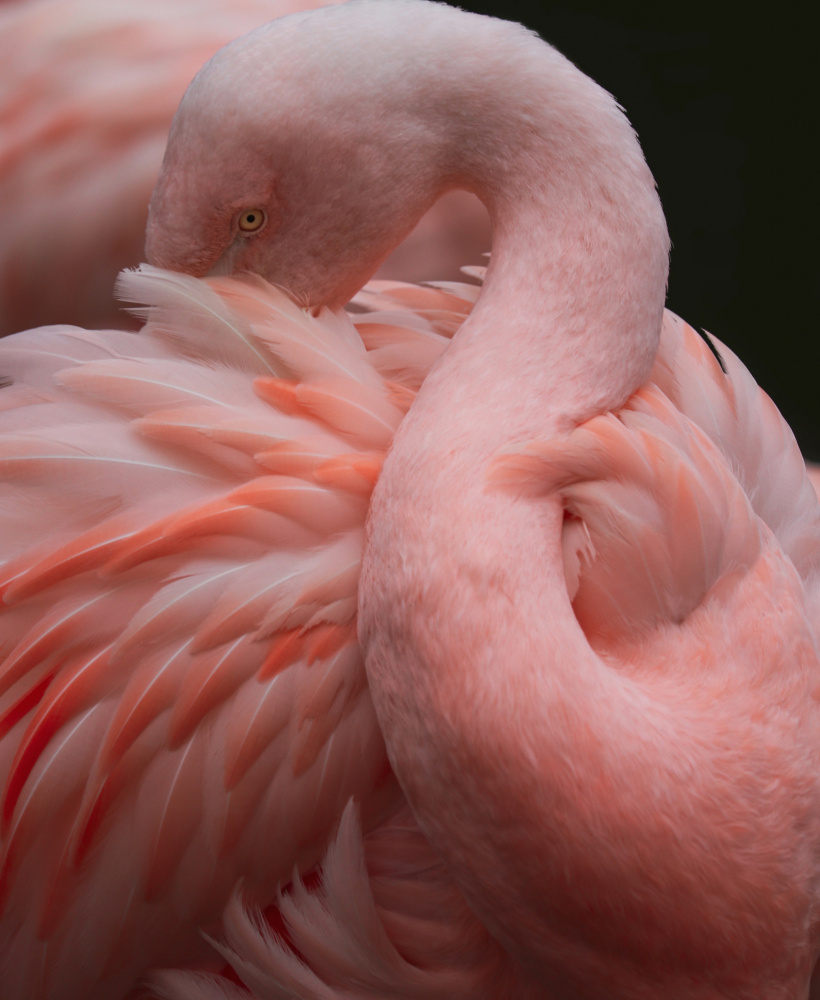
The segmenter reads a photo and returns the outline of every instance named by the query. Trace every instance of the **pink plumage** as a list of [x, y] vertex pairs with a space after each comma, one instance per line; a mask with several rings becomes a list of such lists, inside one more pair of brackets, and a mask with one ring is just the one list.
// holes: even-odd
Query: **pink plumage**
[[[0, 950], [10, 1000], [122, 1000], [135, 988], [172, 1000], [262, 1000], [385, 997], [531, 1000], [805, 998], [818, 952], [820, 507], [791, 431], [737, 358], [718, 343], [723, 368], [696, 332], [663, 309], [668, 237], [653, 183], [629, 125], [610, 97], [523, 28], [415, 0], [361, 1], [267, 26], [222, 51], [194, 81], [176, 119], [151, 211], [148, 245], [152, 265], [122, 277], [121, 293], [148, 309], [140, 334], [51, 328], [8, 337], [1, 345], [0, 440], [3, 617]], [[375, 283], [344, 304], [441, 192], [457, 185], [480, 193], [497, 225], [485, 287]], [[365, 70], [357, 57], [363, 45], [380, 57]], [[213, 275], [246, 268], [263, 277]]]
[[[344, 312], [312, 318], [262, 281], [214, 279], [212, 284], [145, 268], [123, 278], [123, 293], [150, 305], [150, 320], [140, 335], [59, 327], [12, 336], [2, 343], [3, 372], [11, 382], [2, 392], [4, 665], [3, 688], [2, 952], [7, 996], [120, 997], [150, 967], [216, 955], [197, 931], [218, 916], [239, 876], [250, 899], [270, 901], [293, 870], [314, 865], [351, 795], [363, 801], [370, 820], [396, 799], [355, 639], [356, 591], [367, 500], [390, 437], [403, 412], [379, 367], [389, 330], [442, 347], [469, 308], [476, 291], [413, 290], [440, 317], [419, 324], [419, 313], [370, 311], [356, 317], [365, 340]], [[297, 388], [287, 413], [269, 400], [270, 385], [284, 381]], [[379, 330], [380, 347], [366, 351], [369, 325]], [[390, 376], [402, 380], [401, 362], [392, 357]], [[377, 295], [391, 302], [391, 285]]]

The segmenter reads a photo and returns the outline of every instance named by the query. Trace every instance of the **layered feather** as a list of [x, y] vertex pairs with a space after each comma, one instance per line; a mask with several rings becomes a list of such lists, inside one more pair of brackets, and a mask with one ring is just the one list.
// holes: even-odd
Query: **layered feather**
[[532, 442], [499, 458], [491, 474], [492, 481], [537, 494], [559, 493], [566, 509], [563, 538], [565, 575], [576, 612], [589, 637], [645, 642], [647, 631], [664, 623], [678, 623], [702, 604], [722, 579], [735, 570], [752, 567], [762, 548], [760, 531], [770, 535], [799, 574], [816, 632], [820, 624], [820, 508], [794, 435], [769, 398], [730, 349], [716, 341], [721, 362], [692, 328], [667, 311], [657, 359], [649, 380], [618, 413], [603, 415], [580, 426], [567, 440]]
[[[10, 384], [0, 393], [3, 621], [0, 684], [0, 758], [4, 777], [0, 895], [4, 990], [9, 997], [120, 998], [150, 966], [219, 958], [199, 932], [206, 926], [218, 932], [220, 914], [240, 878], [253, 899], [267, 903], [294, 869], [315, 864], [351, 794], [362, 799], [368, 823], [396, 795], [366, 687], [355, 635], [356, 596], [366, 504], [387, 446], [413, 393], [395, 350], [388, 370], [404, 387], [389, 380], [345, 313], [311, 316], [258, 278], [199, 281], [145, 267], [122, 278], [122, 294], [147, 306], [148, 322], [140, 335], [53, 327], [5, 339], [0, 362]], [[360, 328], [377, 323], [383, 348], [399, 344], [419, 321], [399, 305], [390, 316], [360, 303]], [[423, 292], [437, 306], [436, 322], [455, 330], [471, 303], [430, 288]], [[441, 350], [447, 338], [423, 320], [421, 334]]]
[[[219, 949], [259, 1000], [364, 1000], [389, 997], [401, 1000], [533, 1000], [543, 992], [518, 976], [503, 951], [473, 915], [443, 865], [422, 834], [406, 804], [373, 831], [363, 837], [355, 805], [351, 801], [345, 809], [338, 830], [323, 859], [320, 880], [309, 886], [297, 878], [288, 890], [279, 894], [275, 912], [266, 917], [236, 894], [228, 905], [225, 920], [226, 942]], [[160, 1000], [185, 1000], [198, 995], [204, 1000], [234, 1000], [237, 988], [224, 977], [168, 970], [153, 975], [149, 984]], [[276, 936], [270, 926], [280, 922], [287, 936]]]

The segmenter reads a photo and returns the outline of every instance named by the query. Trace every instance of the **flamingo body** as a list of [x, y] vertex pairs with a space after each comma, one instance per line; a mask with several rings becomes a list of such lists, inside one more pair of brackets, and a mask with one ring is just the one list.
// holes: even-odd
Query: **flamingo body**
[[[315, 541], [292, 507], [278, 527], [270, 471], [315, 488], [318, 468], [325, 496], [352, 502], [347, 555], [359, 559], [366, 499], [389, 436], [351, 441], [291, 397], [289, 414], [271, 405], [271, 371], [284, 363], [308, 385], [323, 368], [303, 345], [310, 330], [369, 381], [378, 372], [384, 396], [406, 408], [427, 371], [471, 308], [475, 288], [424, 289], [389, 284], [361, 296], [356, 320], [366, 353], [343, 316], [310, 319], [272, 289], [229, 278], [203, 283], [147, 269], [129, 279], [129, 295], [153, 303], [153, 316], [142, 334], [51, 329], [11, 337], [3, 343], [4, 369], [16, 379], [4, 392], [3, 469], [9, 495], [26, 494], [8, 533], [5, 570], [4, 757], [7, 769], [4, 871], [4, 954], [16, 956], [5, 979], [25, 995], [121, 997], [126, 983], [150, 968], [195, 959], [202, 970], [219, 968], [219, 959], [197, 942], [196, 926], [210, 926], [225, 904], [235, 967], [244, 967], [248, 982], [281, 983], [292, 957], [259, 957], [259, 931], [232, 894], [241, 873], [246, 907], [270, 901], [295, 862], [305, 870], [316, 861], [347, 796], [354, 793], [370, 804], [370, 824], [397, 803], [355, 648], [308, 664], [310, 639], [287, 650], [296, 629], [279, 627], [266, 636], [260, 622], [284, 584], [258, 583], [258, 560], [289, 547], [291, 567], [323, 579], [337, 575], [338, 541], [326, 539], [312, 565], [295, 539]], [[743, 472], [762, 510], [779, 511], [773, 486], [785, 482], [799, 512], [813, 513], [799, 454], [785, 424], [739, 362], [721, 346], [731, 377], [727, 378], [699, 336], [669, 314], [650, 386], [613, 426], [633, 453], [642, 445], [640, 421], [688, 419], [702, 430], [699, 456], [712, 477], [718, 445], [754, 456]], [[599, 467], [610, 461], [590, 429], [583, 459], [568, 450], [552, 459], [588, 476], [572, 485], [589, 505], [566, 523], [566, 579], [580, 615], [613, 611], [587, 595], [615, 569], [634, 564], [635, 535], [615, 535], [612, 551], [574, 526], [594, 524], [595, 511], [611, 521], [613, 484]], [[640, 518], [641, 552], [667, 573], [668, 595], [676, 595], [681, 576], [668, 568], [668, 550], [680, 539], [668, 519], [652, 534]], [[543, 457], [535, 447], [498, 465], [497, 478], [538, 484]], [[813, 537], [811, 516], [784, 518], [780, 512], [779, 533], [800, 564]], [[235, 788], [225, 789], [228, 749], [217, 764], [206, 752], [220, 729], [244, 772]], [[160, 978], [170, 996], [189, 996], [191, 973]], [[96, 948], [77, 962], [77, 912]], [[73, 516], [31, 517], [71, 495]], [[327, 982], [342, 990], [346, 972], [315, 959]], [[301, 719], [318, 696], [324, 713], [309, 730]], [[190, 655], [192, 643], [216, 628], [229, 629]], [[90, 453], [109, 474], [77, 472]], [[306, 614], [291, 592], [288, 624]], [[168, 908], [162, 935], [156, 932], [157, 902]], [[263, 607], [239, 609], [259, 592], [267, 594]], [[129, 481], [116, 467], [142, 459]], [[438, 983], [427, 976], [416, 995], [431, 995]], [[768, 479], [762, 472], [777, 460], [782, 476]], [[228, 571], [236, 583], [207, 590]], [[322, 530], [339, 526], [319, 507]], [[310, 615], [329, 614], [328, 594]], [[276, 849], [260, 830], [279, 829]], [[56, 841], [81, 858], [53, 853]], [[618, 645], [603, 625], [599, 643]], [[116, 963], [124, 974], [96, 978]], [[582, 572], [594, 549], [596, 573]], [[475, 979], [462, 995], [481, 996]], [[349, 775], [334, 788], [325, 775]], [[147, 455], [156, 469], [153, 483], [145, 468]], [[355, 594], [355, 567], [345, 585]], [[239, 507], [243, 491], [254, 503]]]

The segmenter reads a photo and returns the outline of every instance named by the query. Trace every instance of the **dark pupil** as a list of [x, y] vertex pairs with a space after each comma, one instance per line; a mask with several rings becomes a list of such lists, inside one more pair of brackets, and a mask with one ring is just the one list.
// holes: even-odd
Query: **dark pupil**
[[252, 224], [256, 221], [256, 216], [252, 213], [250, 213], [246, 215], [246, 221], [248, 224]]

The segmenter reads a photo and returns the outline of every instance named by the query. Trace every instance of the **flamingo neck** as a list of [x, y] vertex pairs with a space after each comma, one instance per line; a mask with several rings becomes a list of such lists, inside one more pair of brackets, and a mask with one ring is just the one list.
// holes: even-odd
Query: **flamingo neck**
[[[422, 394], [423, 405], [438, 406], [440, 378], [461, 396], [458, 406], [443, 400], [442, 421], [450, 422], [472, 398], [484, 409], [496, 408], [508, 442], [518, 434], [542, 434], [548, 429], [567, 430], [594, 414], [617, 407], [646, 379], [656, 356], [665, 298], [669, 242], [661, 205], [634, 131], [612, 98], [559, 54], [536, 39], [527, 38], [515, 87], [508, 80], [487, 86], [501, 107], [478, 107], [470, 137], [453, 128], [451, 155], [459, 160], [449, 180], [474, 191], [486, 203], [493, 221], [493, 250], [482, 294], [475, 309]], [[527, 388], [513, 399], [487, 404], [485, 395], [511, 385]], [[519, 110], [522, 90], [530, 95], [527, 106]]]
[[[488, 463], [500, 447], [569, 430], [590, 415], [618, 406], [644, 380], [653, 362], [660, 330], [666, 279], [668, 237], [657, 194], [633, 133], [612, 99], [552, 51], [542, 67], [543, 120], [531, 120], [525, 142], [504, 134], [465, 161], [463, 182], [488, 204], [494, 224], [493, 254], [482, 294], [473, 313], [423, 386], [392, 447], [373, 499], [360, 600], [360, 628], [374, 697], [394, 768], [426, 833], [441, 850], [479, 914], [510, 949], [528, 956], [544, 948], [543, 905], [532, 897], [534, 885], [553, 884], [572, 862], [564, 847], [574, 836], [576, 781], [600, 782], [606, 747], [581, 747], [578, 735], [594, 728], [612, 738], [608, 709], [615, 694], [580, 632], [568, 599], [560, 554], [562, 512], [556, 504], [520, 502], [487, 490]], [[562, 892], [569, 905], [560, 918], [572, 923], [570, 899], [575, 872]], [[485, 860], [476, 864], [475, 832], [480, 829]], [[514, 872], [528, 875], [511, 891]], [[636, 704], [631, 713], [635, 727], [642, 712]], [[545, 724], [556, 712], [563, 725]], [[537, 865], [521, 869], [523, 855]], [[501, 117], [515, 121], [512, 108]]]
[[[590, 648], [573, 613], [564, 577], [561, 541], [563, 511], [559, 500], [516, 498], [488, 488], [488, 464], [502, 447], [565, 433], [592, 415], [617, 407], [645, 380], [656, 352], [665, 292], [668, 239], [654, 184], [630, 128], [612, 100], [555, 53], [539, 53], [541, 98], [529, 107], [524, 139], [514, 139], [504, 123], [499, 140], [484, 124], [463, 156], [462, 182], [486, 201], [494, 223], [493, 255], [479, 303], [425, 383], [394, 441], [372, 500], [360, 591], [360, 632], [370, 684], [392, 765], [422, 828], [442, 855], [474, 910], [512, 955], [545, 983], [557, 971], [562, 984], [549, 982], [555, 998], [594, 996], [619, 962], [620, 996], [653, 996], [642, 961], [691, 929], [691, 909], [675, 909], [694, 892], [674, 855], [676, 840], [662, 824], [685, 826], [690, 789], [666, 809], [647, 813], [647, 775], [655, 774], [664, 790], [687, 787], [670, 747], [700, 750], [685, 732], [677, 744], [668, 735], [680, 726], [669, 707], [603, 664]], [[703, 925], [687, 948], [700, 960], [720, 962], [719, 948]], [[666, 893], [655, 892], [649, 871], [668, 882]], [[511, 107], [494, 119], [522, 126]]]

